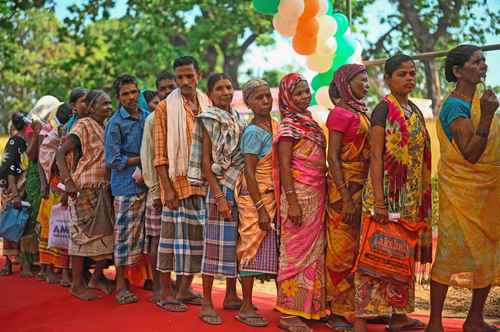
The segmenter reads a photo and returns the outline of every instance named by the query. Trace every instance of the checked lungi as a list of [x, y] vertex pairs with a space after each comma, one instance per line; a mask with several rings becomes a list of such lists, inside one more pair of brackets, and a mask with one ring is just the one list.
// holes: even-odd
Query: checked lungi
[[237, 277], [237, 268], [236, 247], [238, 235], [238, 212], [234, 196], [234, 191], [224, 186], [220, 186], [232, 210], [232, 219], [228, 220], [222, 217], [217, 208], [216, 201], [213, 192], [209, 190], [206, 198], [207, 216], [204, 231], [204, 245], [202, 269], [202, 274], [213, 275], [221, 275], [227, 277]]
[[205, 205], [204, 196], [194, 195], [179, 201], [179, 207], [175, 210], [169, 209], [164, 205], [161, 218], [161, 231], [158, 252], [158, 259], [157, 270], [161, 272], [174, 272], [181, 275], [187, 275], [199, 273], [201, 269], [201, 265], [203, 249], [203, 225], [206, 218]]
[[133, 265], [139, 262], [143, 258], [144, 235], [144, 225], [146, 201], [146, 193], [141, 193], [130, 196], [115, 196], [114, 205], [116, 220], [114, 228], [115, 237], [114, 250], [114, 262], [116, 266], [126, 266]]
[[144, 254], [151, 254], [153, 251], [151, 247], [152, 243], [151, 239], [154, 237], [159, 237], [161, 232], [161, 209], [157, 210], [152, 204], [147, 203], [145, 213], [145, 233]]

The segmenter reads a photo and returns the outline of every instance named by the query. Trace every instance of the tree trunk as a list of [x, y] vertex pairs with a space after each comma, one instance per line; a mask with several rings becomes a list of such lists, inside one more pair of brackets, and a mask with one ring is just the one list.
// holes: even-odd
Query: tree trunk
[[238, 74], [238, 70], [242, 62], [243, 57], [241, 56], [233, 56], [225, 55], [224, 58], [224, 63], [223, 67], [224, 73], [230, 77], [231, 81], [233, 84], [234, 89], [239, 89]]
[[438, 98], [436, 88], [435, 79], [434, 74], [435, 76], [434, 64], [432, 60], [425, 60], [424, 62], [423, 60], [424, 66], [425, 77], [426, 89], [426, 97], [432, 101], [431, 105], [433, 112], [433, 114], [436, 114], [436, 110]]

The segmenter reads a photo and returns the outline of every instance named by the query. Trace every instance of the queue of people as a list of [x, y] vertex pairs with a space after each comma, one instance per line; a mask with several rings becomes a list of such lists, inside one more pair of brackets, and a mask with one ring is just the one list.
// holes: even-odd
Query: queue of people
[[[279, 122], [271, 116], [273, 100], [268, 82], [255, 78], [242, 85], [243, 100], [254, 115], [248, 124], [233, 106], [234, 84], [223, 72], [208, 76], [206, 94], [198, 86], [201, 77], [197, 60], [187, 55], [174, 60], [172, 73], [160, 72], [156, 82], [157, 91], [140, 91], [135, 77], [121, 74], [112, 86], [119, 106], [113, 113], [112, 98], [102, 90], [74, 89], [67, 103], [51, 100], [45, 121], [36, 121], [23, 112], [12, 113], [10, 134], [0, 171], [3, 184], [1, 206], [19, 208], [24, 200], [30, 202], [30, 217], [19, 243], [3, 240], [5, 263], [0, 275], [12, 275], [13, 258], [22, 263], [22, 277], [34, 276], [33, 267], [37, 259], [41, 269], [35, 277], [70, 288], [70, 295], [89, 302], [114, 293], [118, 305], [136, 303], [139, 299], [131, 286], [129, 271], [147, 257], [153, 304], [170, 313], [183, 312], [200, 305], [199, 318], [208, 325], [224, 324], [212, 297], [214, 277], [224, 277], [227, 285], [222, 309], [239, 311], [235, 318], [248, 326], [263, 327], [270, 323], [251, 301], [255, 279], [275, 279], [277, 289], [276, 310], [280, 312], [279, 328], [292, 332], [310, 332], [309, 320], [325, 320], [333, 330], [368, 331], [368, 322], [384, 322], [390, 332], [425, 329], [430, 332], [443, 331], [442, 312], [448, 286], [473, 288], [472, 304], [463, 331], [498, 331], [483, 320], [483, 308], [491, 286], [500, 284], [500, 219], [494, 205], [500, 201], [500, 119], [494, 116], [499, 104], [493, 91], [478, 92], [488, 70], [481, 49], [472, 45], [460, 45], [449, 52], [445, 64], [446, 79], [455, 86], [442, 104], [437, 123], [441, 155], [438, 171], [439, 199], [438, 243], [433, 256], [432, 225], [431, 142], [422, 113], [409, 97], [416, 86], [417, 68], [411, 57], [399, 53], [385, 62], [384, 79], [389, 92], [370, 113], [367, 106], [368, 72], [362, 64], [347, 64], [337, 69], [328, 91], [335, 107], [330, 110], [325, 130], [313, 117], [309, 108], [312, 97], [308, 82], [298, 73], [289, 73], [279, 82]], [[415, 275], [431, 266], [431, 308], [429, 325], [407, 316], [415, 310]], [[69, 242], [67, 250], [48, 246], [51, 212], [58, 203], [69, 211]], [[192, 289], [193, 276], [201, 274], [203, 291], [200, 295]], [[112, 264], [116, 269], [115, 281], [108, 279], [103, 271]], [[242, 299], [237, 292], [238, 279], [242, 288]]]

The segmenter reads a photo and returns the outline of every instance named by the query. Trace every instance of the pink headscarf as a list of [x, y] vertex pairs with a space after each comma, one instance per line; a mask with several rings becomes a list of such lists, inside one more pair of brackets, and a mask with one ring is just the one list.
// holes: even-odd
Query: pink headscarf
[[308, 82], [299, 73], [292, 73], [287, 75], [281, 80], [279, 88], [279, 107], [282, 118], [278, 135], [278, 137], [289, 137], [298, 140], [304, 137], [309, 139], [318, 144], [325, 147], [325, 142], [326, 140], [323, 131], [317, 122], [312, 117], [311, 112], [307, 109], [304, 110], [299, 108], [292, 100], [292, 94], [297, 84], [303, 81]]
[[333, 81], [340, 95], [340, 97], [344, 102], [355, 110], [361, 112], [366, 113], [368, 109], [364, 101], [356, 98], [353, 94], [349, 83], [355, 76], [367, 70], [363, 65], [359, 64], [346, 64], [341, 67], [335, 72], [334, 76]]

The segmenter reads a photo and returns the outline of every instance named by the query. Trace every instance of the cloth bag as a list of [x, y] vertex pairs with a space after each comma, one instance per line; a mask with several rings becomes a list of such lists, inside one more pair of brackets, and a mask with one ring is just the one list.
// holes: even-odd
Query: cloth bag
[[11, 203], [7, 203], [5, 207], [0, 214], [0, 237], [16, 243], [19, 241], [24, 231], [25, 227], [30, 215], [29, 211], [29, 207], [23, 206], [19, 209], [14, 208], [14, 207]]
[[70, 215], [69, 208], [64, 206], [60, 203], [53, 206], [51, 211], [51, 215], [49, 224], [48, 247], [51, 248], [68, 249], [69, 241], [69, 229]]
[[406, 284], [411, 283], [414, 272], [415, 250], [419, 236], [419, 232], [427, 227], [424, 223], [410, 223], [402, 219], [396, 220], [391, 220], [386, 224], [377, 223], [372, 216], [368, 216], [364, 218], [361, 234], [361, 244], [354, 270], [374, 277]]

